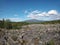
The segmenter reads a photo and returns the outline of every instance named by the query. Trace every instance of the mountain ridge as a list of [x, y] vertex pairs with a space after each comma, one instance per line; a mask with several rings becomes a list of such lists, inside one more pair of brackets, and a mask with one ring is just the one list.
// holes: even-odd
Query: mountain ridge
[[44, 22], [44, 20], [39, 20], [35, 19], [31, 19], [29, 20], [25, 20], [25, 22], [33, 23], [36, 22]]

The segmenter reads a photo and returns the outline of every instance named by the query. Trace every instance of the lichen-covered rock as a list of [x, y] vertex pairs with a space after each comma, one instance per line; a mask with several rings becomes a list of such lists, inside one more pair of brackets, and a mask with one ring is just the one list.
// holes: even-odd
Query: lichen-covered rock
[[20, 29], [16, 30], [18, 29], [15, 30], [11, 29], [13, 30], [1, 29], [0, 30], [0, 45], [60, 45], [60, 24], [30, 24], [32, 25], [28, 25], [22, 26], [22, 29], [18, 30]]

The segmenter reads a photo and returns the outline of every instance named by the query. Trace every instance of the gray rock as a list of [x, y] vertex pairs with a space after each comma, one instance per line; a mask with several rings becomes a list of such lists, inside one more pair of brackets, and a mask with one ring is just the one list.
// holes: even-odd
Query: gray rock
[[45, 45], [51, 42], [52, 39], [54, 41], [54, 45], [60, 45], [60, 24], [30, 24], [32, 25], [26, 25], [21, 27], [23, 28], [19, 30], [15, 29], [17, 30], [12, 30], [0, 29], [0, 45]]

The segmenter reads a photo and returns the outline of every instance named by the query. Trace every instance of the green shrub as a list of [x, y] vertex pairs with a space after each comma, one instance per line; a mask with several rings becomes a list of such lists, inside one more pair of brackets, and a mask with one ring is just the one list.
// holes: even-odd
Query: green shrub
[[51, 40], [45, 45], [54, 45], [54, 41], [52, 40]]

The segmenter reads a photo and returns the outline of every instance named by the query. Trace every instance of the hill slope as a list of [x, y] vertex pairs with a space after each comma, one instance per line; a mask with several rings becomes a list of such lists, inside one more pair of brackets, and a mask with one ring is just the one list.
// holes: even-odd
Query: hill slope
[[30, 20], [26, 20], [25, 22], [31, 23], [42, 22], [44, 22], [42, 20], [32, 19]]

